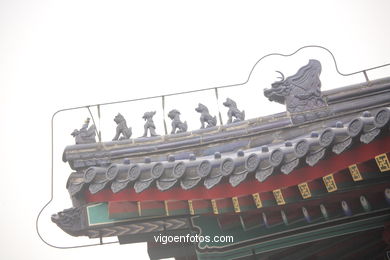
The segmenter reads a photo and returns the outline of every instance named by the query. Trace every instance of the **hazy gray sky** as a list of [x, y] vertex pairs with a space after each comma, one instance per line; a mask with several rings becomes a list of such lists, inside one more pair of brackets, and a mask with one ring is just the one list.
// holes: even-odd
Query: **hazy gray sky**
[[[145, 245], [114, 245], [80, 249], [62, 250], [52, 248], [42, 243], [35, 232], [35, 216], [50, 197], [51, 144], [50, 133], [50, 121], [53, 113], [62, 108], [219, 86], [244, 82], [255, 62], [262, 56], [271, 52], [289, 53], [304, 45], [312, 44], [323, 45], [334, 52], [341, 71], [346, 73], [390, 62], [390, 1], [384, 1], [221, 1], [81, 1], [2, 1], [0, 5], [0, 166], [1, 247], [0, 259], [71, 259], [92, 258], [96, 260], [117, 257], [133, 259], [148, 259]], [[221, 98], [232, 96], [251, 118], [285, 109], [281, 105], [269, 103], [261, 93], [276, 77], [273, 71], [282, 70], [288, 74], [295, 73], [298, 67], [306, 64], [309, 57], [319, 59], [324, 65], [322, 79], [324, 90], [364, 80], [362, 76], [347, 78], [337, 76], [326, 52], [308, 50], [291, 59], [272, 58], [257, 66], [251, 79], [246, 86], [221, 93]], [[65, 187], [66, 178], [72, 170], [60, 160], [65, 146], [74, 143], [69, 133], [75, 128], [79, 128], [87, 115], [85, 110], [59, 114], [55, 121], [54, 201], [43, 214], [40, 224], [44, 238], [50, 243], [58, 245], [72, 245], [95, 242], [88, 239], [70, 237], [57, 228], [49, 219], [51, 214], [71, 206]], [[118, 112], [122, 112], [135, 131], [134, 136], [140, 136], [143, 123], [140, 115], [145, 111], [160, 106], [160, 100], [127, 105], [107, 107], [102, 114], [101, 126], [105, 141], [113, 138], [115, 125], [111, 118]], [[191, 107], [198, 102], [215, 102], [213, 92], [170, 99], [167, 106], [181, 110], [191, 129], [199, 128], [198, 116]], [[368, 74], [370, 78], [390, 76], [390, 69]], [[161, 115], [156, 115], [161, 131]], [[220, 107], [224, 116], [226, 111]]]

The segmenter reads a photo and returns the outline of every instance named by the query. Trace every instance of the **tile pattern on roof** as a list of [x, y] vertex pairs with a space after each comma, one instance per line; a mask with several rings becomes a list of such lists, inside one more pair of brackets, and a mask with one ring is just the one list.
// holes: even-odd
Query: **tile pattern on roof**
[[238, 185], [248, 178], [248, 175], [253, 175], [258, 181], [263, 182], [277, 169], [284, 174], [289, 174], [303, 162], [309, 165], [313, 166], [323, 158], [328, 150], [339, 155], [356, 142], [369, 143], [383, 131], [389, 131], [390, 113], [390, 107], [380, 108], [373, 116], [368, 110], [345, 124], [337, 121], [333, 127], [329, 127], [319, 132], [313, 132], [283, 143], [266, 146], [256, 147], [246, 151], [242, 150], [232, 153], [221, 154], [215, 151], [214, 156], [196, 157], [192, 153], [187, 160], [178, 160], [173, 156], [168, 156], [166, 161], [153, 162], [147, 157], [143, 163], [130, 163], [127, 159], [122, 163], [116, 163], [106, 167], [100, 167], [94, 166], [87, 169], [82, 173], [72, 173], [69, 178], [67, 186], [69, 193], [73, 196], [80, 192], [83, 188], [87, 188], [93, 195], [107, 187], [115, 193], [127, 188], [134, 189], [138, 194], [154, 185], [161, 191], [165, 191], [177, 185], [186, 190], [193, 188], [202, 182], [206, 189], [210, 189], [225, 179], [234, 187]]

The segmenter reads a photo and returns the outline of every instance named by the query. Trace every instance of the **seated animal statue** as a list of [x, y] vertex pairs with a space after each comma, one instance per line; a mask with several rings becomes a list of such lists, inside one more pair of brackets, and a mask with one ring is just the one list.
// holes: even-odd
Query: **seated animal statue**
[[217, 120], [216, 116], [212, 117], [209, 112], [208, 108], [204, 105], [200, 103], [199, 103], [197, 108], [194, 110], [200, 113], [201, 113], [200, 119], [201, 123], [201, 129], [205, 128], [205, 123], [207, 123], [207, 128], [211, 127], [216, 126], [217, 122]]
[[[180, 120], [180, 113], [178, 110], [174, 109], [168, 113], [168, 117], [172, 120], [172, 129], [171, 134], [186, 132], [188, 128], [186, 120], [184, 123]], [[175, 130], [178, 129], [178, 131]]]
[[125, 118], [119, 113], [115, 116], [114, 120], [117, 125], [116, 130], [116, 134], [114, 138], [113, 137], [113, 141], [119, 140], [123, 140], [128, 139], [131, 137], [132, 133], [132, 129], [131, 127], [127, 127], [127, 124]]
[[273, 88], [264, 90], [264, 95], [271, 101], [275, 101], [282, 104], [285, 104], [287, 110], [291, 116], [293, 123], [300, 123], [329, 115], [329, 111], [327, 109], [327, 104], [321, 92], [321, 87], [320, 74], [322, 69], [319, 61], [311, 59], [308, 64], [300, 68], [297, 73], [285, 79], [283, 73], [276, 71], [281, 74], [280, 80], [271, 84]]
[[92, 125], [88, 128], [90, 122], [90, 118], [87, 118], [80, 130], [76, 129], [70, 134], [75, 138], [75, 143], [78, 144], [94, 143], [96, 142], [95, 138], [96, 134], [96, 129], [95, 125]]
[[[228, 124], [234, 122], [242, 121], [245, 120], [245, 111], [240, 111], [237, 107], [237, 106], [236, 102], [229, 98], [227, 98], [223, 105], [229, 108], [228, 113]], [[235, 118], [234, 120], [232, 119]]]
[[156, 111], [152, 111], [150, 112], [145, 112], [142, 118], [146, 121], [146, 122], [144, 126], [144, 132], [143, 137], [147, 137], [148, 129], [150, 132], [150, 136], [158, 136], [155, 131], [156, 128], [153, 119], [153, 117], [156, 113]]

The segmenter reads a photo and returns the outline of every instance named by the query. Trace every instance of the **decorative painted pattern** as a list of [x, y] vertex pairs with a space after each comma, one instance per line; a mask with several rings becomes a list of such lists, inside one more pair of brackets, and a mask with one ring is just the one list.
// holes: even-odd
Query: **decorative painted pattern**
[[193, 204], [192, 200], [188, 200], [188, 204], [190, 213], [191, 215], [195, 215], [195, 210], [194, 212]]
[[[75, 220], [78, 216], [78, 223], [86, 223], [87, 227], [96, 230], [98, 227], [102, 232], [103, 236], [115, 236], [113, 235], [131, 232], [119, 228], [114, 233], [108, 232], [107, 225], [113, 224], [122, 226], [133, 219], [141, 222], [164, 218], [164, 223], [167, 210], [169, 213], [169, 218], [188, 214], [205, 215], [216, 214], [215, 210], [217, 210], [218, 218], [223, 218], [226, 227], [235, 227], [237, 223], [243, 226], [241, 216], [247, 216], [243, 219], [249, 223], [244, 224], [245, 229], [253, 226], [257, 226], [261, 223], [250, 217], [252, 211], [260, 205], [255, 202], [260, 199], [260, 195], [265, 202], [268, 194], [273, 202], [273, 205], [261, 205], [263, 208], [273, 207], [276, 203], [276, 198], [278, 198], [279, 205], [285, 201], [285, 205], [290, 204], [289, 198], [296, 195], [289, 192], [289, 189], [295, 190], [300, 202], [305, 201], [299, 193], [295, 186], [281, 190], [274, 190], [274, 193], [267, 192], [265, 193], [257, 193], [242, 197], [219, 198], [212, 202], [211, 200], [179, 201], [150, 201], [137, 203], [136, 201], [101, 203], [86, 206], [86, 214], [77, 214]], [[64, 218], [62, 215], [69, 216], [68, 211], [58, 215], [65, 219], [62, 222], [57, 221], [59, 217], [54, 218], [57, 222], [55, 223], [71, 234], [77, 236], [81, 233], [85, 235], [87, 234], [83, 227], [76, 227], [71, 230], [68, 228], [69, 218]], [[355, 184], [354, 191], [361, 190], [365, 194], [368, 187], [372, 185], [372, 182], [365, 182], [357, 184], [347, 175], [351, 185]], [[339, 193], [333, 196], [343, 196], [351, 187], [338, 185]], [[383, 181], [384, 178], [389, 179], [387, 175], [373, 173], [371, 179], [377, 179]], [[369, 211], [365, 204], [369, 205], [365, 198], [360, 197], [360, 201], [365, 211]], [[268, 223], [271, 227], [274, 225], [275, 216], [268, 215]], [[332, 175], [335, 181], [339, 184], [341, 179], [337, 178], [339, 173]], [[308, 185], [312, 193], [316, 190], [311, 181]], [[142, 209], [142, 217], [138, 217], [138, 209]], [[369, 160], [367, 164], [360, 169], [368, 170]], [[380, 187], [383, 188], [389, 186], [383, 182]], [[386, 191], [386, 200], [388, 200], [390, 193]], [[235, 216], [239, 218], [235, 220], [229, 216]], [[287, 207], [285, 213], [291, 214]], [[343, 214], [349, 214], [348, 210]], [[331, 214], [335, 213], [333, 208]], [[306, 215], [304, 209], [302, 214]], [[317, 183], [318, 179], [312, 182]], [[321, 197], [327, 194], [322, 193]], [[133, 232], [140, 232], [137, 229]], [[319, 180], [324, 181], [321, 177]], [[164, 207], [168, 205], [168, 209]], [[235, 215], [233, 213], [240, 213]], [[238, 202], [238, 205], [234, 202]], [[238, 206], [240, 211], [238, 212]]]
[[307, 183], [308, 182], [306, 182], [299, 184], [298, 187], [301, 194], [302, 198], [306, 199], [311, 197], [312, 196], [311, 193], [310, 189]]
[[213, 213], [215, 214], [219, 214], [218, 207], [216, 201], [217, 200], [212, 199], [214, 200], [211, 200], [212, 207], [213, 209]]
[[164, 201], [165, 211], [167, 216], [171, 215], [169, 214], [169, 210], [168, 201]]
[[254, 193], [256, 194], [252, 194], [253, 199], [257, 208], [262, 208], [263, 204], [262, 206], [262, 203], [259, 193]]
[[323, 177], [323, 181], [325, 185], [328, 192], [333, 192], [337, 190], [338, 189], [336, 183], [334, 179], [333, 174], [329, 174]]
[[232, 197], [233, 207], [234, 205], [234, 211], [237, 213], [241, 212], [241, 211], [238, 199], [237, 197]]
[[273, 193], [276, 201], [278, 205], [282, 205], [286, 204], [286, 203], [283, 196], [281, 189], [276, 189], [278, 190], [273, 190]]
[[375, 156], [375, 158], [376, 162], [381, 172], [389, 171], [390, 169], [390, 165], [389, 158], [388, 160], [387, 154], [383, 153], [385, 154], [381, 154], [377, 156]]
[[138, 211], [139, 216], [142, 216], [141, 202], [138, 201], [137, 203]]
[[363, 180], [363, 178], [361, 174], [357, 165], [355, 164], [353, 164], [348, 167], [350, 173], [354, 181], [359, 181]]

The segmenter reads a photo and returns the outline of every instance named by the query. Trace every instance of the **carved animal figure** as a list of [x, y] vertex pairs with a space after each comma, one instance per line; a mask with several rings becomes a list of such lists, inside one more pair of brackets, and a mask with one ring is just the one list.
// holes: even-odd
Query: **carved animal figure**
[[319, 61], [311, 59], [307, 65], [300, 68], [297, 73], [285, 79], [283, 73], [276, 71], [281, 74], [280, 80], [271, 84], [273, 88], [264, 90], [264, 95], [271, 101], [275, 101], [282, 104], [285, 104], [287, 110], [290, 114], [294, 123], [299, 123], [321, 117], [327, 116], [330, 113], [326, 110], [327, 104], [321, 93], [321, 80], [320, 82], [321, 64]]
[[199, 103], [197, 108], [194, 110], [200, 113], [201, 113], [200, 119], [201, 123], [201, 129], [205, 128], [205, 123], [207, 123], [207, 128], [211, 127], [216, 126], [217, 122], [217, 120], [216, 116], [212, 117], [209, 112], [208, 108], [204, 105], [200, 103]]
[[[180, 120], [180, 113], [178, 110], [174, 109], [168, 113], [168, 117], [172, 120], [172, 129], [171, 134], [186, 132], [188, 128], [186, 120], [184, 123]], [[177, 133], [176, 130], [176, 129], [178, 129]]]
[[120, 140], [128, 139], [131, 137], [132, 133], [132, 129], [131, 127], [127, 127], [127, 124], [125, 118], [119, 113], [115, 116], [114, 120], [117, 125], [116, 130], [116, 134], [114, 138], [113, 137], [113, 141]]
[[[227, 98], [223, 105], [229, 108], [228, 113], [228, 118], [229, 118], [227, 123], [237, 122], [240, 121], [245, 120], [245, 111], [240, 111], [237, 107], [237, 106], [236, 102], [229, 98]], [[233, 118], [235, 118], [234, 120], [233, 122]]]
[[80, 130], [76, 129], [70, 134], [75, 138], [75, 143], [78, 144], [94, 143], [96, 142], [95, 138], [96, 134], [96, 129], [95, 125], [92, 125], [88, 128], [90, 122], [90, 118], [87, 118]]
[[51, 220], [66, 232], [69, 234], [73, 235], [77, 235], [81, 228], [82, 228], [81, 219], [80, 217], [82, 213], [80, 208], [70, 208], [58, 213], [51, 216]]
[[143, 118], [146, 122], [144, 126], [144, 132], [143, 137], [147, 137], [148, 130], [150, 131], [150, 135], [153, 136], [157, 136], [156, 132], [155, 131], [156, 128], [154, 123], [153, 121], [153, 117], [156, 113], [156, 111], [153, 111], [149, 112], [145, 112], [142, 118]]

